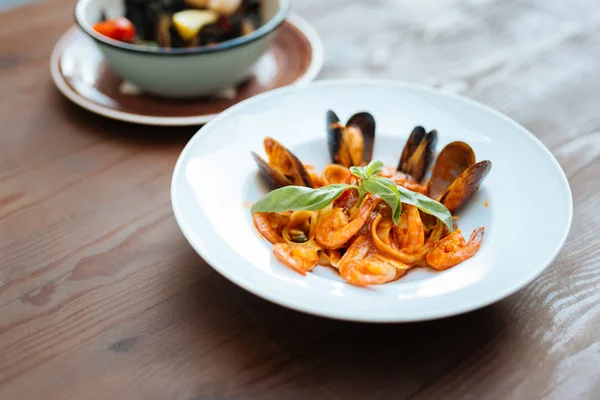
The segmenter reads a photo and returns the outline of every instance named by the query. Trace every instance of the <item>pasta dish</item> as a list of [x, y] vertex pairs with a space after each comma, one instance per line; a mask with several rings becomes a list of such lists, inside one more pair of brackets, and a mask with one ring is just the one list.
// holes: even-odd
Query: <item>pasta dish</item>
[[265, 159], [252, 151], [261, 175], [271, 190], [252, 206], [253, 223], [260, 234], [271, 243], [274, 255], [284, 264], [304, 275], [319, 265], [335, 268], [346, 282], [359, 286], [388, 283], [400, 279], [410, 268], [427, 267], [442, 271], [455, 266], [474, 256], [481, 246], [485, 231], [483, 226], [474, 230], [467, 241], [458, 227], [455, 214], [474, 194], [491, 169], [490, 160], [477, 162], [472, 148], [466, 142], [456, 141], [448, 144], [436, 156], [437, 130], [426, 131], [421, 125], [414, 128], [408, 138], [397, 165], [390, 166], [373, 159], [376, 125], [372, 115], [365, 112], [355, 114], [343, 125], [332, 110], [326, 113], [326, 136], [331, 161], [320, 174], [310, 165], [302, 163], [289, 149], [271, 137], [264, 138]]

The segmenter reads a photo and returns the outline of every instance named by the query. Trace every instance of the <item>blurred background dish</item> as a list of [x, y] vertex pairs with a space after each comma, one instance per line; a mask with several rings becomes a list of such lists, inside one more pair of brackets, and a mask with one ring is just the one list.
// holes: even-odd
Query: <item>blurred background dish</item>
[[120, 42], [142, 46], [148, 46], [154, 49], [173, 49], [209, 47], [251, 34], [264, 24], [264, 7], [270, 4], [261, 0], [124, 0], [125, 14], [112, 17], [102, 13], [99, 21], [92, 25], [93, 31]]
[[254, 65], [248, 78], [240, 84], [230, 86], [212, 95], [183, 100], [166, 98], [146, 94], [130, 82], [124, 80], [115, 73], [102, 54], [81, 31], [78, 27], [73, 27], [66, 32], [57, 43], [52, 54], [50, 67], [53, 80], [60, 91], [73, 102], [95, 113], [118, 120], [151, 125], [175, 126], [196, 125], [207, 122], [219, 113], [234, 104], [249, 97], [278, 87], [309, 82], [317, 76], [323, 64], [323, 50], [321, 40], [313, 28], [299, 16], [291, 13], [278, 31], [269, 48]]
[[[240, 14], [240, 32], [230, 34], [222, 32], [218, 35], [204, 34], [201, 28], [206, 25], [216, 26], [220, 14], [206, 15], [213, 10], [192, 9], [189, 5], [184, 7], [184, 0], [169, 1], [157, 0], [144, 2], [129, 0], [79, 0], [75, 8], [75, 20], [80, 27], [95, 43], [114, 72], [122, 78], [131, 82], [148, 93], [173, 98], [187, 98], [207, 95], [241, 82], [249, 76], [253, 64], [266, 52], [276, 35], [277, 31], [288, 16], [290, 7], [289, 0], [260, 0], [260, 15], [255, 18], [245, 18], [256, 22], [244, 22], [244, 14]], [[176, 8], [164, 6], [166, 4], [180, 4]], [[199, 18], [197, 14], [203, 12], [204, 18]], [[241, 4], [247, 4], [252, 0], [245, 0]], [[133, 20], [123, 19], [126, 15]], [[225, 24], [229, 23], [231, 19], [226, 19]], [[244, 23], [248, 28], [241, 28]]]

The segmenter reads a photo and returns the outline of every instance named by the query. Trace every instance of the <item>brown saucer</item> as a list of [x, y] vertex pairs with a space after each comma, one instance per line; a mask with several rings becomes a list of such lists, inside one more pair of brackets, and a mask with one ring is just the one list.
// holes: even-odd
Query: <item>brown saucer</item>
[[249, 78], [241, 84], [209, 97], [205, 97], [191, 100], [177, 100], [158, 97], [144, 94], [132, 85], [121, 80], [109, 67], [92, 41], [75, 26], [69, 29], [56, 44], [51, 59], [51, 72], [55, 84], [64, 95], [77, 104], [93, 112], [111, 118], [131, 122], [152, 125], [169, 125], [173, 126], [196, 125], [205, 123], [229, 107], [252, 96], [280, 87], [308, 82], [314, 79], [322, 66], [323, 58], [322, 46], [319, 37], [309, 24], [292, 13], [280, 28], [271, 46], [256, 64]]

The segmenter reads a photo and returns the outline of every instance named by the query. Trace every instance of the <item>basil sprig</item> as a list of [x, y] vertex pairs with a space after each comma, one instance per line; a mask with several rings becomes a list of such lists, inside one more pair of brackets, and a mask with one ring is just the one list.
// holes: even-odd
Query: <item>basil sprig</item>
[[363, 185], [367, 191], [378, 195], [391, 207], [394, 223], [397, 224], [400, 218], [402, 207], [402, 205], [398, 189], [394, 182], [383, 178], [374, 177], [363, 181]]
[[303, 210], [313, 211], [323, 209], [340, 196], [346, 189], [353, 188], [359, 190], [359, 202], [367, 192], [380, 196], [391, 208], [394, 223], [398, 224], [400, 217], [403, 203], [415, 206], [422, 211], [439, 219], [453, 232], [451, 213], [444, 205], [426, 196], [397, 185], [390, 179], [378, 176], [384, 165], [381, 161], [373, 161], [364, 167], [350, 167], [351, 173], [360, 179], [358, 185], [342, 184], [335, 184], [315, 189], [298, 186], [287, 186], [271, 191], [253, 205], [251, 212], [277, 212]]

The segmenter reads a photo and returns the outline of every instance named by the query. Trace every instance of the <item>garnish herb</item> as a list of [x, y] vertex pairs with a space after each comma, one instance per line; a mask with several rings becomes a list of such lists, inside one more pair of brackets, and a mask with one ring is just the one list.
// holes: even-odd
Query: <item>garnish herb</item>
[[400, 217], [403, 203], [415, 206], [425, 213], [432, 215], [442, 221], [452, 232], [453, 228], [451, 213], [444, 205], [426, 196], [397, 185], [390, 179], [378, 176], [384, 165], [381, 161], [373, 161], [364, 167], [351, 167], [349, 171], [359, 179], [358, 185], [342, 184], [335, 184], [315, 189], [299, 186], [287, 186], [271, 191], [253, 205], [251, 212], [278, 212], [302, 210], [308, 210], [312, 211], [323, 209], [340, 196], [346, 189], [354, 188], [359, 190], [359, 202], [367, 192], [380, 196], [391, 208], [394, 222], [398, 224]]
[[285, 186], [270, 192], [252, 206], [251, 212], [281, 212], [288, 211], [307, 210], [311, 211], [323, 209], [340, 196], [350, 185], [340, 184], [335, 184], [315, 189], [299, 186]]

